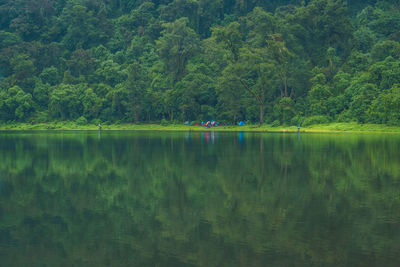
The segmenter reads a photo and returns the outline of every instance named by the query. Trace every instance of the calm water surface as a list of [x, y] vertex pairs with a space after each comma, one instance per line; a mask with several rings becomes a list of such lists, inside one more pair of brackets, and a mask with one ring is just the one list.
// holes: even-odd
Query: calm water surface
[[400, 266], [400, 135], [303, 134], [209, 133], [104, 132], [100, 135], [96, 132], [0, 132], [0, 266]]

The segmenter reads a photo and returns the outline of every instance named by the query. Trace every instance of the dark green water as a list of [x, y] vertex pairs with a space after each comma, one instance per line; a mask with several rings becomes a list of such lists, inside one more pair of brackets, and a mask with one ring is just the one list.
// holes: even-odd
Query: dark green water
[[400, 135], [307, 134], [203, 133], [103, 132], [100, 137], [97, 132], [9, 132], [0, 134], [0, 266], [400, 266]]

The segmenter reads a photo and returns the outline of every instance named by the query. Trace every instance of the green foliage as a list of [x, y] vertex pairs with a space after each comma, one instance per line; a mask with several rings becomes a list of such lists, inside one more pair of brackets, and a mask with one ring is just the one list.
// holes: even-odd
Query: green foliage
[[110, 21], [99, 12], [96, 14], [95, 10], [91, 10], [85, 6], [78, 4], [76, 4], [71, 1], [67, 7], [63, 9], [63, 11], [60, 17], [60, 25], [66, 30], [66, 34], [63, 37], [63, 43], [72, 51], [76, 49], [86, 49], [88, 48], [106, 41], [111, 35], [111, 27]]
[[50, 68], [45, 68], [39, 76], [43, 83], [46, 84], [53, 86], [60, 82], [60, 79], [59, 74], [57, 68], [53, 67], [48, 67]]
[[162, 125], [160, 126], [167, 126], [171, 123], [165, 119], [162, 119], [160, 124]]
[[397, 84], [391, 88], [392, 89], [387, 90], [381, 94], [375, 99], [373, 101], [368, 112], [369, 114], [370, 122], [377, 123], [383, 123], [391, 125], [400, 125], [400, 84]]
[[396, 120], [387, 109], [391, 107], [396, 110], [394, 103], [388, 104], [388, 97], [400, 82], [400, 6], [394, 0], [362, 1], [315, 0], [311, 1], [290, 0], [270, 1], [230, 0], [107, 1], [22, 0], [18, 1], [0, 1], [0, 121], [16, 120], [28, 122], [35, 116], [56, 120], [75, 120], [83, 115], [88, 121], [99, 120], [113, 122], [159, 122], [164, 118], [171, 121], [217, 120], [235, 122], [245, 119], [261, 123], [278, 120], [283, 124], [292, 124], [302, 116], [328, 116], [329, 120], [385, 123], [396, 124]]
[[291, 119], [290, 124], [291, 125], [296, 126], [300, 125], [303, 125], [303, 120], [305, 119], [299, 116], [295, 116]]
[[87, 119], [83, 116], [79, 117], [77, 120], [76, 118], [76, 123], [79, 125], [86, 125], [88, 123]]
[[46, 109], [47, 111], [49, 100], [49, 91], [51, 86], [49, 84], [45, 84], [39, 81], [37, 81], [33, 92], [33, 97], [35, 101], [39, 106], [38, 110], [39, 109]]
[[395, 84], [400, 82], [400, 60], [391, 57], [387, 57], [384, 61], [378, 62], [371, 66], [369, 72], [370, 78], [370, 82], [376, 84], [380, 90], [386, 90], [391, 88]]
[[4, 31], [0, 31], [0, 49], [18, 44], [18, 43], [22, 42], [21, 38], [17, 35], [16, 34]]
[[34, 110], [34, 103], [31, 94], [24, 92], [19, 86], [15, 86], [10, 88], [6, 91], [0, 92], [0, 110], [1, 118], [6, 121], [15, 120], [21, 121], [29, 119]]
[[163, 25], [164, 29], [161, 33], [162, 35], [157, 41], [158, 50], [160, 54], [160, 58], [164, 60], [165, 67], [165, 71], [172, 74], [176, 80], [181, 80], [184, 76], [188, 60], [198, 49], [199, 40], [195, 31], [188, 26], [188, 18], [183, 17], [171, 23], [166, 23]]
[[357, 120], [362, 123], [366, 122], [368, 114], [367, 113], [368, 108], [377, 92], [377, 87], [373, 84], [368, 83], [364, 84], [353, 83], [351, 87], [349, 87], [348, 92], [352, 94], [351, 101], [349, 105], [349, 116]]
[[328, 123], [330, 122], [330, 118], [328, 116], [316, 115], [318, 116], [313, 116], [305, 118], [303, 121], [302, 125], [304, 126], [308, 126], [316, 124], [323, 124]]
[[398, 57], [400, 54], [400, 49], [399, 42], [389, 40], [385, 40], [376, 44], [371, 50], [371, 56], [373, 60], [377, 61], [381, 61], [390, 56], [391, 57]]
[[228, 25], [229, 26], [223, 27], [218, 27], [213, 29], [213, 35], [217, 42], [218, 42], [222, 43], [225, 49], [230, 52], [230, 57], [231, 61], [237, 61], [239, 57], [239, 51], [242, 44], [242, 38], [243, 38], [239, 28], [240, 24], [237, 22], [233, 22]]
[[290, 124], [291, 121], [294, 116], [295, 118], [296, 112], [294, 109], [294, 101], [289, 97], [283, 97], [283, 98], [279, 100], [279, 102], [274, 108], [275, 113], [278, 114], [280, 122], [284, 123], [285, 124]]
[[271, 124], [272, 127], [277, 127], [281, 125], [280, 121], [278, 120], [274, 120]]
[[61, 84], [52, 88], [50, 94], [49, 109], [50, 113], [53, 118], [58, 118], [64, 120], [71, 119], [75, 119], [79, 117], [83, 110], [83, 107], [81, 99], [84, 93], [87, 88], [84, 84], [73, 85], [67, 84]]
[[90, 120], [90, 119], [94, 119], [98, 117], [100, 111], [102, 106], [102, 100], [94, 93], [92, 89], [87, 89], [89, 90], [85, 90], [83, 97], [81, 99], [83, 107], [83, 112], [84, 116]]

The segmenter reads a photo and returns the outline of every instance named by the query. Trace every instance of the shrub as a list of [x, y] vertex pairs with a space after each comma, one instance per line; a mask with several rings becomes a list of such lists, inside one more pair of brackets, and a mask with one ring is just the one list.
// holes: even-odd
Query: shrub
[[344, 111], [338, 115], [337, 120], [337, 122], [351, 122], [352, 120], [350, 116], [349, 117], [349, 113], [346, 109], [346, 111]]
[[318, 115], [317, 116], [313, 116], [305, 118], [303, 122], [303, 126], [307, 126], [315, 124], [323, 124], [328, 123], [330, 122], [330, 118], [328, 116]]
[[160, 126], [168, 126], [169, 125], [169, 121], [165, 120], [167, 119], [162, 119], [160, 124], [162, 125]]
[[292, 118], [290, 122], [290, 125], [295, 126], [299, 125], [299, 124], [301, 125], [303, 121], [303, 118], [299, 116], [296, 116]]
[[34, 113], [36, 114], [32, 117], [32, 121], [36, 123], [42, 123], [47, 122], [49, 121], [49, 117], [47, 112], [46, 111], [42, 111], [40, 112]]
[[77, 124], [80, 125], [86, 125], [88, 123], [86, 118], [84, 116], [80, 116], [82, 117], [79, 117], [76, 121]]
[[[102, 122], [101, 121], [100, 119], [99, 119], [93, 119], [92, 121], [91, 119], [91, 124], [97, 125]], [[103, 122], [102, 124], [104, 124]]]
[[279, 120], [276, 120], [272, 122], [271, 126], [273, 127], [277, 127], [281, 125], [281, 124]]

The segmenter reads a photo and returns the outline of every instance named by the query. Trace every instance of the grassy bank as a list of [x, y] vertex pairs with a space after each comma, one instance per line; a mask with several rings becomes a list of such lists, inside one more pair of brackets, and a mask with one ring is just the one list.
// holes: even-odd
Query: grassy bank
[[[102, 130], [135, 130], [142, 131], [146, 130], [155, 131], [207, 131], [211, 130], [218, 131], [238, 131], [271, 132], [297, 132], [297, 126], [285, 126], [273, 127], [269, 125], [257, 126], [259, 125], [233, 126], [223, 126], [208, 128], [198, 126], [172, 125], [164, 126], [156, 124], [112, 124], [110, 125], [102, 125]], [[341, 123], [331, 123], [329, 124], [324, 124], [314, 125], [306, 127], [302, 127], [300, 131], [309, 132], [377, 132], [400, 133], [400, 126], [392, 126], [373, 124]], [[0, 130], [98, 130], [97, 125], [79, 125], [74, 122], [51, 122], [49, 123], [30, 124], [24, 123], [0, 124]]]

